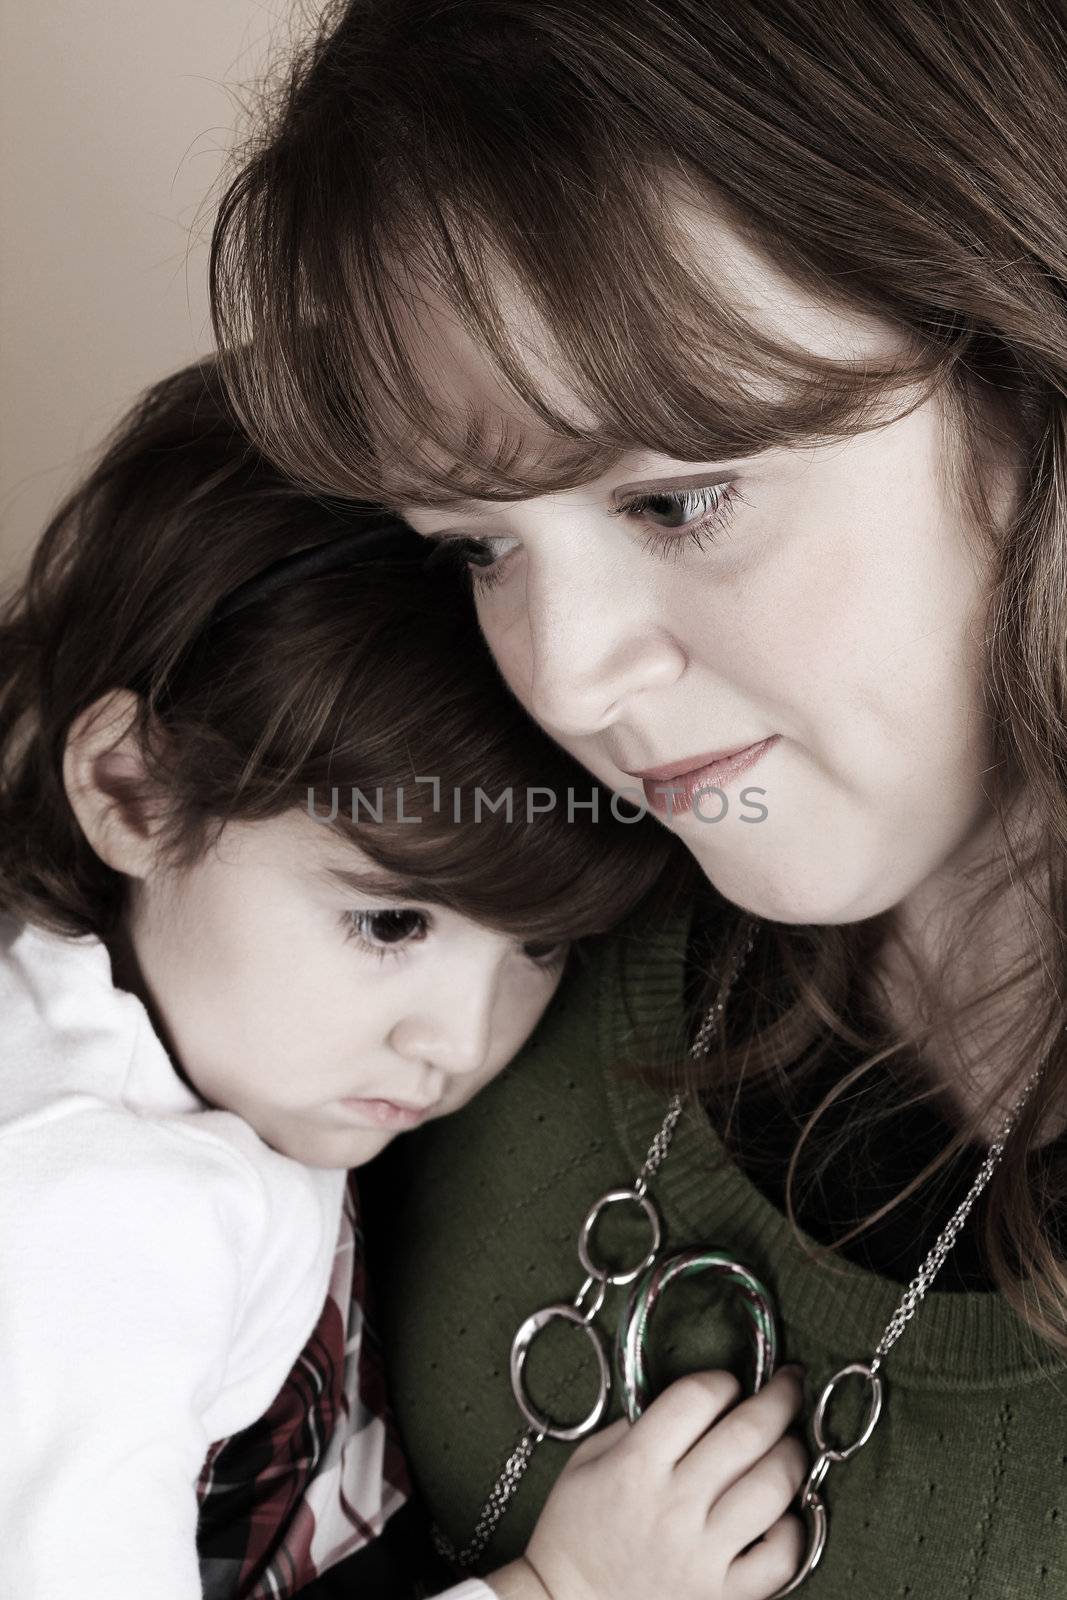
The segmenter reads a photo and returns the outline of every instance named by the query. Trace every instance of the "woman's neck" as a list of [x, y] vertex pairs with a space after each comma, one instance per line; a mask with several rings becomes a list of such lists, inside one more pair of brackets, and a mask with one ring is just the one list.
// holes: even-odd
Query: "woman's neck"
[[[938, 1107], [946, 1120], [959, 1126], [982, 1111], [979, 1137], [991, 1142], [1019, 1093], [1014, 1073], [1019, 1045], [1033, 1029], [1050, 995], [1049, 967], [1032, 897], [1011, 879], [1006, 888], [982, 909], [971, 896], [957, 892], [937, 894], [937, 885], [924, 885], [922, 894], [902, 903], [869, 975], [864, 994], [895, 1036], [914, 1042], [923, 1073], [936, 1085]], [[1060, 1029], [1033, 1044], [1033, 1066], [1043, 1059]], [[1040, 1143], [1059, 1135], [1067, 1120], [1061, 1117], [1043, 1128]], [[950, 1023], [953, 1010], [969, 1006], [955, 1031]]]

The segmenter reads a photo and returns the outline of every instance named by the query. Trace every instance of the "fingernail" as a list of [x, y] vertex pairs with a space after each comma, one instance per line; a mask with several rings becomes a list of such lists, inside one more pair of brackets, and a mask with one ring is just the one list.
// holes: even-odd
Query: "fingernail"
[[780, 1372], [789, 1373], [795, 1376], [799, 1379], [803, 1379], [805, 1373], [805, 1369], [801, 1363], [790, 1363], [779, 1369]]

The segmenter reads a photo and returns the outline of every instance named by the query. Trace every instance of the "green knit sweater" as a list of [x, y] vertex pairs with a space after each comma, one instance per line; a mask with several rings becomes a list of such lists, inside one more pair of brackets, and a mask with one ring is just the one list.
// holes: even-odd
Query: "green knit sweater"
[[[684, 1038], [683, 965], [688, 916], [680, 915], [656, 935], [605, 940], [590, 963], [571, 973], [537, 1032], [506, 1073], [464, 1111], [406, 1142], [409, 1187], [393, 1220], [378, 1287], [393, 1396], [416, 1480], [441, 1528], [460, 1547], [470, 1539], [481, 1505], [524, 1429], [508, 1383], [509, 1350], [516, 1326], [533, 1310], [572, 1297], [583, 1282], [575, 1251], [578, 1231], [590, 1205], [610, 1187], [631, 1184], [664, 1113], [667, 1096], [636, 1082], [624, 1065], [653, 1048], [678, 1055]], [[931, 1289], [886, 1361], [884, 1413], [869, 1443], [824, 1480], [830, 1534], [820, 1565], [799, 1592], [815, 1600], [1060, 1600], [1067, 1598], [1067, 1364], [1034, 1338], [998, 1294], [937, 1292]], [[806, 1367], [808, 1402], [833, 1372], [850, 1361], [869, 1359], [902, 1293], [900, 1286], [837, 1257], [831, 1266], [814, 1265], [797, 1246], [787, 1221], [728, 1157], [706, 1117], [688, 1109], [678, 1125], [671, 1152], [651, 1185], [671, 1251], [697, 1245], [727, 1250], [768, 1285], [779, 1313], [780, 1358]], [[650, 1345], [657, 1386], [701, 1365], [747, 1370], [747, 1333], [738, 1304], [706, 1278], [674, 1284], [654, 1314]], [[540, 1335], [528, 1360], [530, 1394], [557, 1419], [573, 1421], [586, 1413], [595, 1388], [593, 1357], [582, 1334], [557, 1323]], [[520, 1553], [571, 1446], [547, 1440], [540, 1447], [480, 1566], [487, 1570]], [[646, 1235], [626, 1206], [597, 1237], [620, 1260], [640, 1255]], [[855, 1437], [859, 1387], [831, 1415], [840, 1439]], [[613, 1289], [597, 1321], [610, 1344], [626, 1290]]]

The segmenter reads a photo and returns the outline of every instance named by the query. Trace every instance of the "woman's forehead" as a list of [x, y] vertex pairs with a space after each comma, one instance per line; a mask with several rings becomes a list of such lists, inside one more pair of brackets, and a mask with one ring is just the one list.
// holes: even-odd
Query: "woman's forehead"
[[[396, 307], [396, 329], [418, 379], [420, 390], [444, 430], [454, 433], [457, 453], [477, 442], [480, 454], [510, 445], [528, 459], [538, 459], [558, 442], [558, 435], [510, 382], [484, 341], [464, 323], [442, 290], [425, 281]], [[502, 272], [493, 294], [521, 375], [529, 382], [530, 390], [580, 436], [597, 433], [598, 418], [580, 398], [550, 329], [529, 299]], [[434, 447], [423, 437], [411, 441], [423, 456]]]
[[[610, 437], [565, 353], [563, 342], [507, 263], [498, 259], [490, 284], [493, 304], [513, 366], [510, 372], [442, 286], [425, 277], [409, 280], [394, 309], [395, 329], [434, 424], [432, 439], [414, 418], [394, 415], [387, 422], [383, 460], [396, 462], [395, 482], [384, 466], [382, 500], [394, 504], [412, 501], [412, 468], [421, 460], [437, 478], [453, 472], [462, 483], [466, 464], [505, 461], [513, 473], [544, 477], [546, 487], [564, 486], [567, 459], [585, 451], [570, 481], [599, 475], [617, 456], [647, 451], [645, 440]], [[671, 198], [669, 216], [679, 258], [742, 323], [783, 345], [831, 362], [846, 362], [859, 368], [894, 361], [908, 342], [891, 324], [797, 283], [737, 228], [700, 199], [680, 193]], [[747, 380], [748, 394], [774, 406], [778, 399], [768, 379]], [[677, 351], [678, 373], [683, 373], [690, 355], [682, 334]], [[482, 498], [465, 488], [457, 488], [456, 498]], [[624, 348], [626, 329], [619, 327], [620, 349]], [[553, 462], [561, 463], [553, 484]]]
[[827, 279], [822, 293], [799, 284], [762, 248], [723, 215], [719, 207], [687, 188], [676, 187], [667, 211], [677, 239], [679, 252], [686, 264], [703, 275], [718, 298], [726, 299], [749, 324], [783, 343], [794, 343], [804, 352], [834, 361], [884, 361], [900, 353], [905, 340], [888, 322], [846, 304], [843, 287]]
[[[681, 264], [707, 282], [717, 299], [731, 305], [746, 323], [785, 343], [793, 342], [806, 353], [844, 361], [883, 360], [899, 352], [903, 337], [889, 322], [845, 303], [844, 288], [827, 279], [821, 293], [800, 284], [705, 197], [676, 185], [664, 212]], [[473, 393], [506, 410], [515, 409], [515, 397], [502, 386], [481, 342], [464, 327], [445, 293], [423, 280], [407, 305], [406, 320], [414, 348], [423, 352], [430, 376], [437, 367], [440, 384], [468, 397]], [[595, 419], [578, 396], [553, 330], [513, 271], [499, 256], [491, 278], [495, 308], [534, 387], [579, 429], [595, 424]]]

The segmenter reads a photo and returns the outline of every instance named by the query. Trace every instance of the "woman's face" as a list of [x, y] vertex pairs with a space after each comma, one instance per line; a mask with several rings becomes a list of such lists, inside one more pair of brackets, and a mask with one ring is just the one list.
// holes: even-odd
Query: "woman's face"
[[[467, 504], [456, 510], [400, 507], [409, 523], [429, 538], [467, 540], [481, 625], [508, 684], [541, 726], [606, 784], [632, 794], [647, 768], [703, 768], [710, 754], [772, 741], [755, 764], [733, 777], [708, 773], [700, 782], [719, 785], [690, 808], [681, 778], [664, 819], [724, 896], [762, 917], [792, 923], [841, 923], [869, 917], [903, 901], [964, 852], [988, 818], [981, 782], [991, 756], [979, 701], [987, 579], [964, 513], [950, 492], [940, 403], [931, 399], [901, 419], [836, 444], [701, 464], [633, 454], [597, 482], [519, 502]], [[716, 225], [707, 222], [702, 247], [744, 270], [753, 305], [816, 351], [883, 354], [889, 329], [821, 309]], [[476, 381], [475, 356], [465, 347], [451, 376], [459, 387]]]

